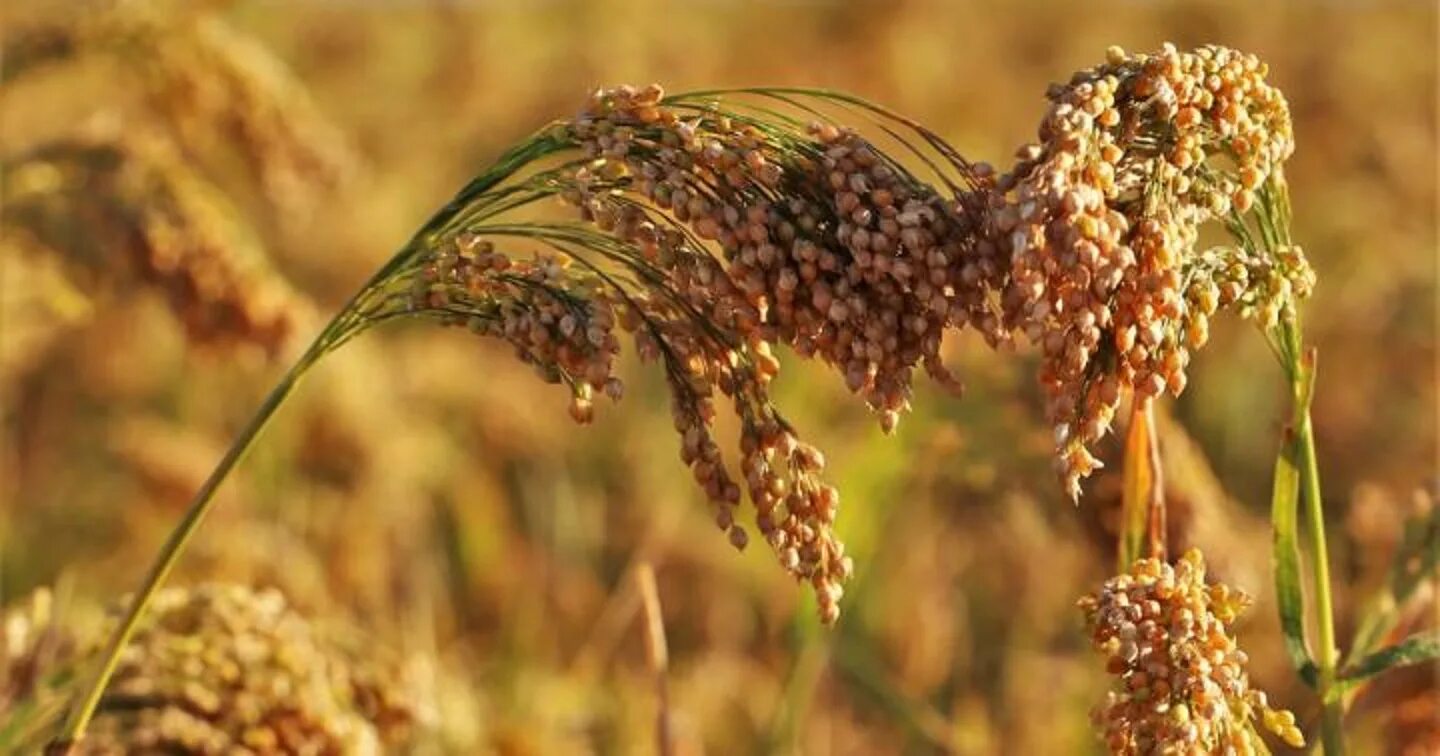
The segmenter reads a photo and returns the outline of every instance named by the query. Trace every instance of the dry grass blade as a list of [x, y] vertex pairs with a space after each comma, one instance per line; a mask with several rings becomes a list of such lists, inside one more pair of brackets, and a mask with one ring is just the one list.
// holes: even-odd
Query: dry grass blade
[[1163, 559], [1165, 554], [1164, 540], [1165, 532], [1164, 485], [1154, 421], [1154, 410], [1150, 400], [1136, 399], [1132, 410], [1125, 445], [1122, 498], [1121, 530], [1119, 543], [1120, 569], [1125, 571], [1135, 560], [1145, 556]]
[[641, 599], [643, 625], [648, 664], [655, 679], [656, 705], [655, 733], [658, 753], [664, 756], [675, 754], [672, 717], [669, 702], [668, 678], [669, 657], [662, 610], [659, 599], [653, 568], [649, 562], [642, 562], [635, 568], [635, 583]]

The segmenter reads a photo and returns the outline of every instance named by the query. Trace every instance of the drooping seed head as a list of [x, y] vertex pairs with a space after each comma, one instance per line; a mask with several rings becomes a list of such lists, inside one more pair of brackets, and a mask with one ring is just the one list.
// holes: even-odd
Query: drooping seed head
[[[1097, 466], [1088, 450], [1107, 430], [1122, 397], [1111, 388], [1111, 380], [1142, 398], [1183, 392], [1190, 353], [1208, 339], [1208, 320], [1219, 307], [1235, 305], [1243, 316], [1272, 327], [1282, 311], [1307, 294], [1314, 278], [1298, 248], [1283, 241], [1260, 250], [1244, 233], [1247, 212], [1263, 210], [1273, 215], [1283, 189], [1281, 165], [1294, 149], [1289, 110], [1279, 91], [1265, 81], [1266, 67], [1253, 56], [1213, 45], [1182, 53], [1169, 44], [1153, 55], [1132, 55], [1111, 47], [1105, 64], [1081, 72], [1050, 92], [1051, 107], [1040, 125], [1037, 144], [1025, 148], [989, 202], [988, 233], [1011, 265], [1002, 296], [1007, 323], [1042, 346], [1041, 382], [1047, 394], [1049, 419], [1072, 430], [1057, 449], [1062, 477], [1073, 498], [1079, 494], [1079, 481]], [[1202, 225], [1221, 221], [1237, 235], [1237, 245], [1201, 253], [1195, 249]]]

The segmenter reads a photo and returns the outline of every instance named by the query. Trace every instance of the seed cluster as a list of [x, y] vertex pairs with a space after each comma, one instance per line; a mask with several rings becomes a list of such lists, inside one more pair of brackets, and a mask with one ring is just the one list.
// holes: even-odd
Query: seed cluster
[[1012, 266], [1003, 296], [1007, 322], [1039, 346], [1043, 354], [1040, 378], [1048, 397], [1047, 415], [1056, 428], [1057, 462], [1070, 496], [1078, 497], [1079, 481], [1099, 465], [1088, 448], [1107, 432], [1125, 388], [1142, 398], [1184, 391], [1189, 353], [1208, 338], [1208, 318], [1222, 305], [1251, 302], [1272, 325], [1280, 307], [1307, 292], [1312, 276], [1297, 248], [1287, 247], [1274, 264], [1254, 278], [1243, 255], [1228, 248], [1201, 257], [1194, 253], [1201, 224], [1251, 210], [1262, 190], [1294, 148], [1287, 106], [1279, 91], [1265, 82], [1266, 67], [1254, 57], [1216, 46], [1182, 54], [1168, 44], [1156, 55], [1131, 55], [1112, 47], [1106, 64], [1077, 73], [1067, 85], [1051, 88], [1051, 107], [1039, 129], [1039, 143], [1021, 148], [1015, 168], [999, 180], [988, 217], [991, 240], [1008, 254]]
[[[788, 571], [811, 582], [820, 597], [821, 616], [832, 622], [838, 615], [838, 602], [852, 565], [831, 531], [838, 505], [838, 492], [819, 478], [824, 455], [799, 440], [771, 404], [765, 386], [778, 367], [765, 342], [737, 346], [711, 333], [710, 321], [666, 289], [632, 291], [566, 257], [546, 253], [526, 260], [503, 254], [488, 242], [466, 236], [437, 256], [414, 278], [404, 304], [410, 311], [434, 315], [444, 323], [468, 327], [478, 334], [503, 338], [548, 381], [566, 383], [572, 390], [571, 414], [580, 423], [593, 418], [592, 396], [598, 391], [619, 400], [624, 386], [611, 372], [619, 346], [616, 328], [632, 337], [641, 360], [662, 362], [666, 369], [681, 457], [714, 505], [714, 519], [736, 548], [745, 548], [750, 537], [734, 516], [744, 485], [757, 509], [757, 525]], [[744, 481], [733, 480], [712, 433], [717, 393], [730, 397], [742, 427], [740, 470]], [[622, 224], [633, 223], [633, 209]]]
[[1256, 753], [1249, 724], [1254, 718], [1294, 748], [1305, 744], [1291, 712], [1271, 708], [1264, 693], [1249, 687], [1247, 657], [1234, 640], [1230, 627], [1249, 602], [1247, 595], [1221, 584], [1205, 585], [1205, 564], [1199, 551], [1191, 549], [1173, 566], [1157, 559], [1139, 559], [1127, 573], [1109, 579], [1097, 593], [1080, 601], [1094, 648], [1107, 657], [1107, 671], [1118, 679], [1094, 717], [1112, 754], [1155, 754]]
[[516, 259], [496, 250], [492, 243], [467, 233], [440, 250], [413, 279], [408, 304], [410, 310], [435, 314], [448, 324], [462, 325], [481, 335], [502, 338], [514, 346], [518, 358], [534, 367], [541, 378], [549, 383], [566, 383], [572, 390], [570, 413], [577, 423], [589, 423], [593, 417], [593, 396], [600, 391], [617, 400], [623, 393], [623, 383], [613, 375], [613, 361], [620, 348], [615, 336], [616, 316], [610, 293], [600, 277], [573, 269], [569, 259], [559, 255], [541, 255], [529, 260]]
[[[1004, 337], [999, 318], [975, 286], [961, 283], [996, 276], [999, 262], [973, 255], [976, 224], [957, 202], [948, 202], [854, 132], [828, 123], [784, 127], [756, 123], [722, 111], [662, 105], [660, 88], [599, 90], [571, 127], [584, 150], [598, 161], [584, 173], [580, 198], [587, 216], [602, 221], [622, 214], [634, 195], [667, 214], [691, 234], [656, 234], [657, 223], [641, 219], [634, 239], [666, 262], [681, 263], [667, 271], [681, 296], [715, 311], [719, 324], [744, 341], [785, 344], [804, 357], [816, 356], [835, 367], [891, 429], [910, 400], [912, 369], [921, 364], [946, 386], [959, 387], [940, 362], [939, 350], [945, 327], [975, 322], [997, 341]], [[662, 248], [672, 240], [683, 246], [699, 241], [714, 242], [723, 259]], [[599, 192], [594, 176], [610, 178]]]
[[88, 734], [78, 748], [85, 754], [189, 753], [206, 754], [268, 753], [373, 754], [402, 745], [413, 715], [405, 693], [385, 674], [373, 674], [376, 662], [348, 654], [327, 639], [319, 629], [289, 608], [281, 595], [273, 590], [256, 592], [238, 586], [212, 585], [189, 590], [172, 589], [161, 592], [131, 645], [126, 648], [119, 669]]
[[[958, 201], [947, 202], [854, 132], [826, 123], [776, 126], [710, 107], [665, 106], [659, 86], [598, 91], [569, 128], [592, 163], [576, 173], [566, 198], [581, 208], [582, 217], [639, 250], [643, 272], [667, 297], [646, 297], [646, 319], [659, 324], [641, 339], [657, 335], [711, 385], [732, 398], [743, 425], [741, 473], [757, 512], [757, 524], [788, 570], [814, 584], [827, 622], [837, 617], [840, 585], [852, 568], [831, 532], [839, 495], [818, 479], [823, 456], [798, 440], [770, 405], [765, 387], [779, 369], [771, 347], [784, 344], [803, 357], [818, 357], [842, 374], [849, 388], [867, 400], [888, 433], [909, 406], [914, 368], [921, 365], [944, 386], [958, 391], [959, 385], [938, 356], [945, 328], [974, 324], [996, 344], [1005, 338], [999, 313], [975, 281], [996, 276], [1003, 266], [973, 253], [978, 225]], [[728, 478], [710, 433], [707, 411], [695, 412], [681, 396], [676, 402], [683, 457], [720, 507], [716, 520], [738, 547], [747, 540], [731, 513], [740, 491]], [[723, 334], [717, 338], [695, 323], [697, 318]]]

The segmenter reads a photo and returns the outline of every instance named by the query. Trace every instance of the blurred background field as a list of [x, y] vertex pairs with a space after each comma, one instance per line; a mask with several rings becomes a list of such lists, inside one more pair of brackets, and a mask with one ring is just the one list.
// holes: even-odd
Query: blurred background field
[[[1382, 580], [1401, 520], [1437, 476], [1437, 7], [1429, 2], [1218, 3], [672, 2], [134, 2], [121, 23], [107, 4], [6, 3], [0, 89], [0, 158], [6, 166], [0, 268], [0, 598], [13, 603], [40, 585], [64, 585], [67, 606], [99, 606], [132, 589], [185, 503], [295, 352], [420, 222], [510, 143], [577, 109], [594, 86], [659, 81], [670, 91], [758, 83], [849, 89], [926, 123], [970, 157], [1005, 164], [1038, 124], [1046, 85], [1101, 60], [1108, 44], [1139, 50], [1217, 42], [1261, 55], [1292, 107], [1299, 147], [1289, 166], [1296, 230], [1320, 277], [1304, 315], [1321, 364], [1315, 413], [1343, 638], [1367, 592]], [[581, 429], [566, 417], [564, 391], [542, 384], [503, 347], [456, 332], [402, 325], [366, 335], [315, 370], [242, 468], [173, 581], [277, 586], [304, 613], [360, 628], [402, 662], [423, 719], [409, 748], [421, 753], [653, 753], [655, 700], [632, 573], [641, 560], [654, 566], [670, 649], [669, 706], [678, 753], [1083, 753], [1097, 748], [1087, 715], [1106, 687], [1100, 660], [1088, 649], [1073, 602], [1111, 573], [1119, 485], [1118, 442], [1077, 509], [1053, 479], [1031, 355], [997, 356], [960, 337], [948, 346], [969, 390], [957, 400], [922, 386], [913, 412], [888, 439], [832, 373], [785, 359], [778, 400], [809, 440], [824, 449], [844, 502], [839, 524], [858, 566], [838, 628], [819, 628], [810, 599], [757, 547], [737, 556], [714, 526], [677, 453], [660, 376], [626, 363], [627, 398]], [[1283, 657], [1269, 582], [1268, 487], [1285, 399], [1276, 363], [1250, 326], [1221, 320], [1181, 399], [1164, 405], [1162, 447], [1173, 506], [1172, 543], [1204, 548], [1217, 576], [1257, 597], [1240, 631], [1258, 684], [1308, 723], [1316, 714]], [[1428, 753], [1440, 746], [1434, 672], [1420, 668], [1367, 692], [1352, 719], [1359, 753]]]

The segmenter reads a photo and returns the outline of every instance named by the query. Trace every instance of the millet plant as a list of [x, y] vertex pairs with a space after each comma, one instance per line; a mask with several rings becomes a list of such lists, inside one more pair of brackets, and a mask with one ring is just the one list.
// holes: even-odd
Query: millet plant
[[[1275, 582], [1290, 660], [1323, 703], [1320, 737], [1327, 754], [1343, 752], [1341, 718], [1354, 687], [1384, 669], [1440, 656], [1440, 637], [1425, 633], [1381, 648], [1396, 619], [1380, 611], [1343, 658], [1335, 636], [1315, 444], [1308, 411], [1316, 359], [1303, 345], [1298, 307], [1315, 278], [1289, 231], [1290, 212], [1282, 166], [1295, 147], [1287, 105], [1256, 57], [1216, 46], [1182, 52], [1168, 45], [1152, 55], [1109, 49], [1105, 62], [1053, 87], [1035, 143], [1021, 147], [1008, 171], [967, 160], [929, 129], [846, 93], [761, 87], [665, 95], [659, 86], [598, 90], [573, 118], [552, 124], [507, 151], [428, 221], [351, 299], [288, 370], [215, 468], [155, 561], [75, 700], [52, 749], [78, 749], [126, 647], [224, 482], [309, 370], [351, 339], [387, 321], [421, 319], [504, 340], [544, 380], [564, 387], [573, 419], [588, 424], [600, 402], [626, 393], [613, 365], [623, 342], [664, 371], [681, 458], [705, 493], [716, 525], [737, 549], [762, 539], [785, 571], [813, 587], [823, 622], [836, 623], [852, 562], [833, 530], [841, 497], [823, 478], [825, 461], [771, 401], [779, 347], [831, 366], [890, 431], [909, 408], [916, 368], [950, 391], [961, 387], [941, 359], [944, 338], [969, 327], [992, 349], [1021, 338], [1035, 347], [1060, 480], [1067, 495], [1079, 502], [1082, 480], [1101, 464], [1092, 451], [1128, 401], [1130, 417], [1118, 575], [1081, 603], [1092, 638], [1117, 680], [1095, 719], [1109, 750], [1118, 753], [1252, 752], [1265, 749], [1257, 725], [1295, 746], [1305, 741], [1297, 721], [1252, 688], [1230, 628], [1247, 601], [1239, 591], [1207, 581], [1198, 551], [1168, 563], [1152, 406], [1163, 395], [1183, 392], [1190, 353], [1206, 344], [1211, 316], [1228, 309], [1257, 325], [1290, 380], [1293, 408], [1276, 466], [1273, 509]], [[723, 449], [712, 429], [723, 405], [739, 419], [739, 448]], [[1434, 522], [1418, 525], [1406, 552], [1434, 565]], [[1304, 601], [1299, 543], [1302, 504], [1312, 597]], [[1391, 606], [1415, 588], [1409, 561], [1392, 582]], [[1227, 243], [1200, 248], [1206, 226], [1224, 230]]]

